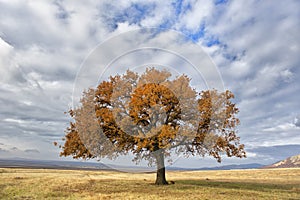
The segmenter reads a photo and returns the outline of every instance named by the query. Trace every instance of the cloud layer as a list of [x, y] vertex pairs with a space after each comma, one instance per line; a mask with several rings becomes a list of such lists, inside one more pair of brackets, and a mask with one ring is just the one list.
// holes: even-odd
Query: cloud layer
[[[68, 123], [68, 117], [63, 114], [72, 106], [72, 91], [76, 75], [83, 61], [96, 46], [108, 38], [137, 28], [154, 27], [178, 31], [203, 48], [210, 56], [220, 71], [225, 87], [233, 91], [240, 111], [241, 126], [239, 128], [239, 134], [243, 143], [250, 149], [272, 146], [300, 144], [299, 125], [300, 103], [300, 82], [299, 78], [300, 72], [300, 36], [300, 2], [295, 0], [283, 1], [202, 1], [154, 1], [141, 3], [137, 1], [103, 1], [96, 3], [92, 1], [74, 2], [59, 0], [50, 2], [20, 1], [0, 1], [0, 127], [0, 155], [22, 155], [11, 149], [15, 147], [26, 154], [31, 154], [41, 158], [57, 158], [58, 150], [52, 145], [53, 141], [60, 140]], [[178, 66], [173, 67], [193, 77], [194, 73]], [[262, 148], [259, 154], [269, 154]], [[114, 51], [119, 45], [106, 50]], [[257, 154], [253, 153], [249, 163]], [[126, 60], [132, 60], [129, 55]], [[173, 65], [180, 65], [178, 61]], [[268, 162], [273, 160], [268, 157]]]

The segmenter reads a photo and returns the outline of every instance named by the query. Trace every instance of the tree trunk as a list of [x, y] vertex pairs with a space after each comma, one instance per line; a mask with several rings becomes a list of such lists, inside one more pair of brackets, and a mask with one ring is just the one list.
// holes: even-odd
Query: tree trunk
[[159, 151], [155, 153], [155, 157], [157, 165], [157, 173], [156, 180], [155, 184], [158, 185], [166, 185], [169, 183], [166, 180], [165, 173], [164, 156], [163, 152], [161, 151]]

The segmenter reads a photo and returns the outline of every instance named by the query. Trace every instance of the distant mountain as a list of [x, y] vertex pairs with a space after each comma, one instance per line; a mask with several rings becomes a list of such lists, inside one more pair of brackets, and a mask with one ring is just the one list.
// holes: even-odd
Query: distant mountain
[[108, 166], [102, 163], [81, 162], [75, 161], [64, 161], [44, 160], [34, 160], [19, 158], [14, 158], [12, 159], [0, 159], [0, 168], [27, 168], [48, 169], [78, 169], [99, 170], [99, 169], [106, 170], [110, 170], [112, 169]]
[[197, 168], [187, 168], [171, 167], [173, 166], [167, 167], [167, 169], [172, 170], [225, 170], [242, 169], [256, 169], [265, 166], [257, 163], [251, 163], [249, 164], [232, 165], [228, 165], [213, 167]]
[[268, 166], [263, 167], [266, 168], [295, 168], [300, 167], [300, 153], [299, 155], [293, 156], [286, 159], [273, 164]]
[[48, 160], [34, 160], [21, 158], [1, 159], [0, 157], [0, 168], [19, 168], [40, 169], [60, 169], [81, 170], [105, 170], [116, 171], [137, 172], [150, 172], [155, 170], [154, 168], [135, 166], [126, 166], [118, 165], [104, 164], [100, 162], [90, 162], [70, 161]]
[[[147, 167], [134, 166], [108, 165], [104, 164], [100, 162], [90, 162], [70, 161], [66, 161], [44, 160], [34, 160], [19, 158], [14, 158], [12, 159], [0, 159], [0, 168], [25, 168], [48, 169], [62, 169], [95, 170], [114, 170], [132, 172], [151, 172], [155, 171], [155, 168]], [[215, 167], [197, 168], [183, 168], [179, 167], [167, 166], [166, 169], [171, 171], [174, 170], [190, 171], [193, 170], [220, 170], [243, 169], [254, 169], [263, 167], [263, 165], [255, 163], [250, 164], [232, 165], [227, 165]]]

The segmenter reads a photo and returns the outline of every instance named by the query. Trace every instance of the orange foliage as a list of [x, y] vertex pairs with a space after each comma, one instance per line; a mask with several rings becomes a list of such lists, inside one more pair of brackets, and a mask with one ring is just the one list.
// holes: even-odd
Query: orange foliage
[[135, 155], [134, 160], [147, 159], [151, 163], [154, 158], [153, 153], [157, 151], [163, 152], [164, 156], [169, 156], [172, 148], [178, 154], [182, 153], [187, 156], [191, 155], [212, 156], [220, 162], [222, 153], [228, 156], [245, 157], [244, 145], [239, 144], [239, 139], [236, 135], [236, 127], [240, 122], [236, 116], [238, 109], [231, 99], [235, 97], [230, 91], [220, 92], [213, 90], [204, 91], [197, 93], [190, 85], [190, 80], [187, 76], [183, 75], [170, 80], [171, 74], [167, 71], [160, 71], [150, 67], [141, 75], [128, 70], [123, 76], [117, 75], [99, 84], [97, 88], [89, 90], [83, 94], [80, 107], [70, 111], [70, 115], [74, 120], [66, 130], [65, 143], [62, 149], [61, 156], [67, 156], [71, 155], [75, 158], [98, 158], [107, 157], [111, 158], [131, 152]]

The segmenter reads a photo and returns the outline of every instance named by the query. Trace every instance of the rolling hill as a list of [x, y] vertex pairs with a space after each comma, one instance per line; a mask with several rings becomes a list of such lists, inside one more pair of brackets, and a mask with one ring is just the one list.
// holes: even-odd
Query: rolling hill
[[266, 168], [296, 168], [300, 167], [300, 154], [298, 155], [296, 155], [288, 158], [284, 160], [280, 161], [268, 166], [263, 167]]

